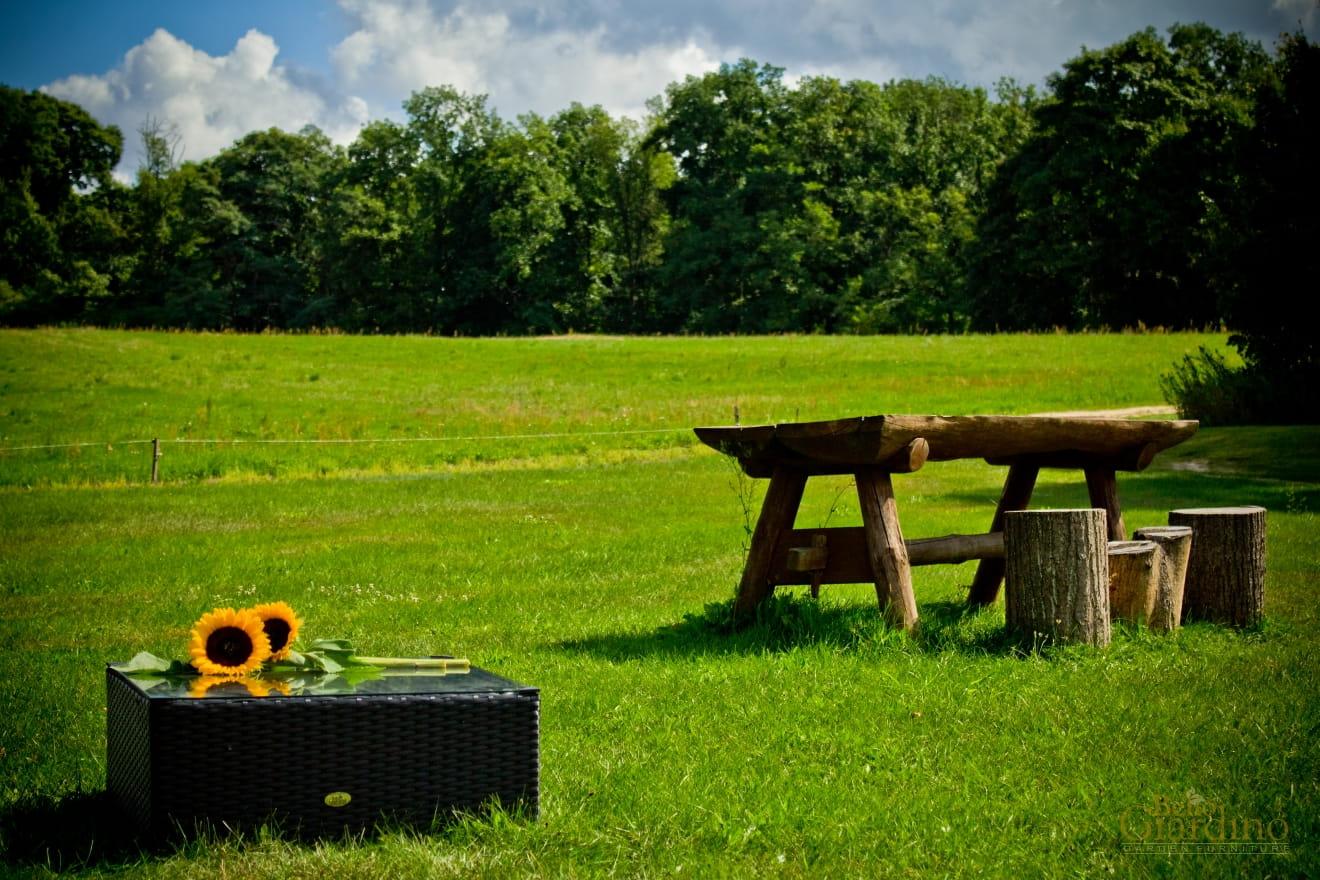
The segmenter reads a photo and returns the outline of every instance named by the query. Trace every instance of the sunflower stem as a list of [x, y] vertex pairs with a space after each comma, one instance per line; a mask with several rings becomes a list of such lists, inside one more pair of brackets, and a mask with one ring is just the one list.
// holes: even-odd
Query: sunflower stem
[[355, 656], [356, 661], [363, 664], [388, 668], [403, 668], [436, 669], [451, 672], [466, 672], [470, 670], [470, 661], [466, 658], [407, 658]]

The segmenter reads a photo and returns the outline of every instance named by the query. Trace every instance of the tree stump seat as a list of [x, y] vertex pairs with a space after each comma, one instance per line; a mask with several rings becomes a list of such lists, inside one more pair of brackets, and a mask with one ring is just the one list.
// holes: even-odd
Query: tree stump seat
[[1251, 627], [1260, 624], [1263, 611], [1266, 564], [1266, 509], [1258, 506], [1182, 509], [1169, 512], [1169, 525], [1191, 528], [1192, 534], [1182, 605], [1182, 620], [1205, 620], [1237, 627]]
[[1110, 559], [1107, 514], [1100, 508], [1056, 510], [1010, 511], [1005, 514], [1006, 578], [1005, 608], [1007, 628], [1038, 643], [1078, 643], [1101, 647], [1110, 644]]
[[1160, 549], [1159, 573], [1156, 593], [1149, 619], [1149, 629], [1168, 633], [1180, 626], [1186, 573], [1192, 545], [1192, 529], [1184, 526], [1138, 528], [1134, 534], [1135, 539], [1154, 542]]
[[1109, 541], [1107, 548], [1109, 575], [1109, 602], [1111, 619], [1146, 625], [1151, 618], [1159, 586], [1161, 550], [1157, 543], [1147, 540]]

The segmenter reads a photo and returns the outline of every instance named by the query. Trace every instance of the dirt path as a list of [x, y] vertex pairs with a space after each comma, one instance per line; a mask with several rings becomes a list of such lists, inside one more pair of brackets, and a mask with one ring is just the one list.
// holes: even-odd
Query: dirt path
[[1176, 415], [1176, 410], [1173, 406], [1144, 406], [1102, 410], [1083, 410], [1033, 413], [1029, 415], [1037, 416], [1111, 418], [1131, 418], [1155, 415]]

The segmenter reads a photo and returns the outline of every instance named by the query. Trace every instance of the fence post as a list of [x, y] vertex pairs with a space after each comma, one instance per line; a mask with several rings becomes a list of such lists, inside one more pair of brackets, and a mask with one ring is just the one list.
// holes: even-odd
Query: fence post
[[152, 443], [151, 482], [154, 484], [159, 482], [159, 460], [161, 456], [160, 443], [159, 438], [153, 438]]

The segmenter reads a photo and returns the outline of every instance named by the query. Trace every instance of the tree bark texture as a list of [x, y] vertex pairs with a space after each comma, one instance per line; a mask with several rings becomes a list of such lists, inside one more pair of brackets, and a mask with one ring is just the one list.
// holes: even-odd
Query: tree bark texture
[[871, 567], [874, 574], [878, 601], [888, 622], [909, 632], [916, 628], [918, 620], [906, 544], [901, 533], [890, 476], [886, 471], [864, 470], [856, 473], [856, 484], [864, 524], [867, 548]]
[[1184, 526], [1138, 528], [1134, 535], [1135, 539], [1152, 541], [1160, 547], [1159, 579], [1154, 602], [1149, 620], [1149, 627], [1154, 631], [1169, 632], [1180, 626], [1182, 610], [1185, 578], [1192, 545], [1192, 529]]
[[1246, 506], [1238, 507], [1184, 509], [1169, 512], [1169, 524], [1191, 527], [1193, 535], [1183, 597], [1182, 621], [1205, 620], [1237, 627], [1251, 627], [1259, 624], [1263, 611], [1266, 564], [1266, 511], [1263, 507]]
[[1109, 571], [1109, 596], [1111, 619], [1144, 624], [1150, 619], [1158, 587], [1160, 568], [1159, 561], [1160, 549], [1153, 541], [1110, 541], [1107, 547]]
[[1098, 468], [1089, 468], [1084, 470], [1091, 506], [1106, 510], [1108, 527], [1109, 540], [1117, 542], [1125, 540], [1126, 532], [1117, 491], [1116, 474], [1112, 469]]
[[1066, 510], [1006, 511], [1004, 517], [1006, 576], [1005, 596], [1007, 628], [1045, 641], [1106, 646], [1111, 641], [1106, 511], [1099, 509]]
[[774, 553], [781, 534], [791, 529], [802, 498], [807, 478], [802, 471], [781, 467], [776, 469], [766, 493], [759, 518], [755, 527], [734, 607], [735, 616], [742, 617], [752, 613], [773, 591], [770, 576], [774, 561]]
[[[1034, 466], [1142, 470], [1159, 452], [1183, 441], [1197, 432], [1196, 421], [1153, 421], [1064, 417], [880, 415], [829, 421], [747, 426], [713, 426], [693, 428], [701, 442], [738, 459], [749, 476], [769, 477], [775, 465], [790, 465], [814, 475], [849, 473], [864, 467], [879, 467], [895, 473], [903, 469], [904, 449], [919, 438], [924, 444], [917, 463], [982, 457], [994, 464], [1028, 463]], [[905, 457], [911, 461], [913, 449]]]

